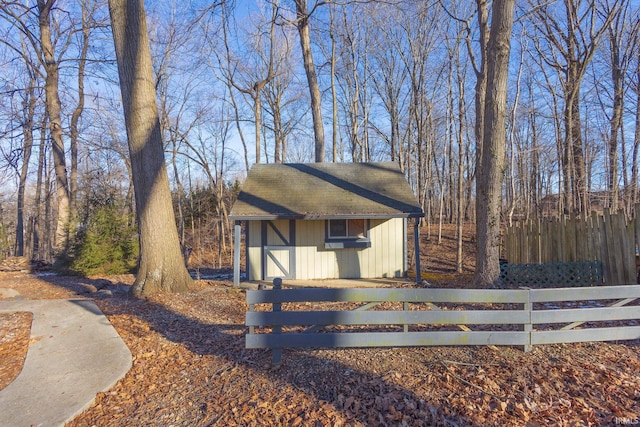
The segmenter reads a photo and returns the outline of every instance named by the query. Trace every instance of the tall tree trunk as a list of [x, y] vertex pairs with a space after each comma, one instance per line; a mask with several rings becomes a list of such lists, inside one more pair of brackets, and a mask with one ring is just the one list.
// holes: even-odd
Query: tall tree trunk
[[261, 152], [260, 148], [261, 138], [262, 118], [261, 91], [261, 87], [257, 82], [254, 86], [255, 94], [252, 94], [254, 105], [255, 129], [254, 127], [255, 137], [255, 163], [260, 165], [261, 161]]
[[93, 12], [86, 0], [81, 4], [82, 12], [82, 23], [81, 32], [82, 38], [78, 68], [78, 74], [77, 78], [78, 88], [78, 99], [76, 107], [72, 113], [70, 125], [70, 143], [71, 165], [69, 180], [70, 206], [70, 216], [72, 221], [75, 221], [74, 217], [77, 215], [77, 208], [76, 204], [77, 198], [78, 149], [79, 129], [79, 121], [84, 109], [85, 102], [84, 83], [85, 71], [89, 46], [89, 38], [90, 28]]
[[[36, 183], [34, 204], [35, 208], [34, 216], [31, 220], [32, 227], [29, 234], [31, 235], [31, 259], [45, 260], [46, 258], [42, 246], [42, 232], [44, 229], [44, 217], [47, 215], [41, 215], [42, 209], [41, 205], [44, 174], [46, 173], [46, 161], [47, 155], [46, 136], [45, 132], [40, 132], [40, 145]], [[48, 118], [45, 113], [42, 119], [41, 128], [45, 130]]]
[[59, 256], [67, 249], [69, 216], [70, 212], [70, 202], [67, 173], [62, 131], [61, 110], [58, 87], [59, 75], [59, 64], [55, 57], [52, 40], [50, 16], [55, 0], [37, 0], [40, 35], [40, 40], [44, 65], [46, 73], [45, 83], [46, 105], [47, 114], [49, 118], [49, 129], [52, 141], [52, 149], [56, 181], [57, 211], [57, 221], [55, 237], [55, 250]]
[[[640, 149], [640, 61], [637, 62], [636, 77], [636, 81], [638, 85], [636, 88], [636, 100], [635, 123], [634, 141], [632, 153], [632, 162], [631, 183], [633, 190], [632, 198], [634, 205], [639, 202], [638, 197], [638, 156]], [[636, 216], [640, 214], [640, 212], [635, 212]]]
[[[185, 261], [185, 264], [188, 268], [188, 256], [186, 255], [188, 251], [186, 246], [185, 231], [185, 219], [183, 203], [184, 197], [184, 189], [177, 164], [178, 150], [178, 145], [177, 138], [171, 137], [172, 152], [171, 161], [174, 178], [176, 185], [178, 218], [177, 218], [179, 242], [180, 244], [181, 252]], [[163, 111], [166, 115], [166, 110]]]
[[456, 269], [457, 273], [462, 273], [464, 268], [463, 261], [463, 219], [464, 211], [463, 207], [464, 193], [464, 154], [465, 150], [464, 137], [465, 118], [466, 116], [464, 99], [465, 99], [464, 74], [461, 69], [461, 65], [459, 59], [458, 55], [456, 64], [458, 85], [458, 133], [457, 137], [458, 141], [457, 190], [457, 200], [458, 198], [456, 224], [457, 236]]
[[506, 98], [512, 26], [515, 0], [494, 0], [492, 8], [491, 28], [487, 50], [487, 95], [485, 101], [485, 109], [481, 171], [477, 176], [477, 196], [480, 200], [477, 223], [479, 231], [477, 238], [478, 247], [474, 280], [477, 285], [486, 286], [496, 283], [499, 279], [500, 231], [500, 215], [502, 195], [501, 191], [505, 162], [506, 131], [505, 127], [506, 109]]
[[[476, 183], [482, 173], [483, 138], [484, 132], [485, 101], [487, 86], [487, 52], [486, 52], [489, 35], [488, 0], [476, 0], [476, 4], [478, 16], [478, 23], [480, 36], [479, 39], [480, 60], [478, 65], [474, 65], [474, 70], [476, 75], [475, 94], [474, 98], [475, 106], [475, 124], [474, 128], [476, 157]], [[476, 196], [476, 216], [482, 207], [480, 197]], [[476, 236], [479, 235], [481, 225], [476, 217]], [[467, 44], [469, 52], [473, 52], [470, 46], [471, 42], [467, 37]]]
[[280, 99], [273, 106], [273, 121], [274, 143], [274, 163], [281, 163], [285, 161], [284, 152], [283, 152], [285, 143], [283, 130]]
[[570, 105], [564, 107], [569, 110], [568, 123], [565, 124], [571, 129], [568, 135], [569, 149], [571, 151], [572, 169], [574, 176], [574, 210], [578, 212], [588, 212], [588, 200], [589, 186], [587, 180], [587, 170], [585, 154], [583, 146], [582, 127], [582, 122], [579, 109], [580, 105], [579, 93], [581, 92], [579, 83], [575, 92], [575, 96], [572, 96]]
[[315, 140], [315, 162], [324, 162], [325, 158], [324, 149], [325, 149], [324, 130], [322, 121], [321, 100], [321, 96], [312, 54], [311, 47], [309, 24], [309, 17], [306, 0], [294, 0], [296, 8], [297, 24], [302, 52], [305, 71], [309, 88], [311, 101], [311, 107]]
[[[608, 144], [609, 152], [609, 170], [608, 185], [610, 193], [610, 202], [611, 208], [616, 212], [618, 208], [619, 191], [618, 178], [618, 137], [619, 133], [622, 129], [622, 120], [624, 104], [624, 87], [625, 71], [621, 54], [621, 41], [623, 25], [626, 15], [626, 8], [624, 13], [619, 14], [613, 25], [608, 30], [611, 59], [611, 80], [613, 87], [613, 99], [612, 112], [610, 120], [610, 132]], [[625, 155], [623, 150], [623, 161]], [[627, 165], [624, 161], [622, 165]]]
[[116, 54], [132, 170], [139, 230], [141, 259], [136, 279], [131, 289], [134, 296], [142, 297], [161, 291], [173, 292], [186, 290], [191, 281], [181, 254], [163, 150], [152, 65], [143, 0], [109, 0], [109, 9]]
[[44, 218], [42, 222], [43, 238], [41, 248], [42, 248], [43, 260], [47, 263], [53, 262], [53, 256], [52, 249], [55, 245], [55, 230], [52, 230], [52, 225], [54, 217], [52, 202], [52, 193], [51, 174], [47, 165], [51, 163], [51, 159], [47, 160], [48, 155], [43, 163], [44, 185], [45, 207]]
[[[15, 256], [25, 256], [24, 215], [24, 206], [26, 183], [28, 175], [29, 165], [33, 144], [33, 131], [34, 123], [33, 123], [37, 101], [35, 94], [35, 89], [36, 81], [35, 76], [30, 70], [29, 86], [24, 93], [22, 127], [24, 141], [23, 142], [23, 161], [20, 172], [17, 199], [16, 241], [16, 245]], [[29, 256], [31, 256], [31, 251], [27, 250]]]
[[336, 72], [336, 44], [337, 46], [334, 24], [334, 5], [333, 2], [330, 6], [330, 20], [329, 35], [331, 39], [331, 58], [330, 63], [331, 83], [332, 105], [332, 162], [337, 162], [338, 152], [338, 108], [337, 95]]

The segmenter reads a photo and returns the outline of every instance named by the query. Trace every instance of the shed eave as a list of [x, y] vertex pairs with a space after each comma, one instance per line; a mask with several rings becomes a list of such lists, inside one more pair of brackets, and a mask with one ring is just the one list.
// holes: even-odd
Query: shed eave
[[425, 216], [424, 212], [418, 212], [404, 213], [400, 212], [398, 213], [368, 213], [346, 214], [324, 214], [320, 213], [314, 214], [297, 214], [293, 215], [289, 214], [268, 214], [246, 215], [230, 215], [229, 219], [233, 221], [245, 221], [268, 220], [318, 220], [341, 219], [351, 219], [355, 218], [376, 219], [409, 218], [421, 218]]

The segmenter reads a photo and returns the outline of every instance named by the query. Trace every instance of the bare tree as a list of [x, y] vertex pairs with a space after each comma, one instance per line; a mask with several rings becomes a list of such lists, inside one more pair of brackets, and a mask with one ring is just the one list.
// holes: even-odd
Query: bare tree
[[[475, 14], [459, 17], [453, 12], [445, 2], [440, 2], [450, 18], [462, 24], [466, 33], [465, 41], [470, 62], [475, 75], [474, 101], [475, 105], [475, 122], [474, 126], [475, 148], [475, 166], [476, 188], [480, 176], [484, 173], [483, 153], [485, 146], [483, 141], [484, 135], [485, 113], [485, 102], [487, 91], [487, 50], [490, 33], [489, 20], [489, 0], [475, 0], [476, 7]], [[476, 193], [476, 216], [484, 207], [480, 198]], [[476, 218], [476, 236], [485, 231], [480, 229], [485, 226]], [[476, 18], [478, 35], [474, 38], [471, 24]], [[478, 39], [478, 46], [474, 48], [474, 39]]]
[[342, 25], [337, 35], [341, 42], [342, 50], [339, 55], [342, 66], [338, 70], [336, 75], [340, 89], [343, 95], [342, 100], [348, 139], [350, 147], [352, 161], [357, 162], [366, 161], [365, 150], [365, 143], [362, 130], [367, 124], [362, 121], [361, 103], [363, 88], [362, 62], [366, 53], [361, 51], [363, 42], [361, 38], [362, 27], [368, 24], [363, 22], [360, 16], [356, 19], [351, 19], [348, 14], [347, 8], [342, 8]]
[[90, 45], [90, 34], [91, 30], [94, 25], [94, 17], [97, 7], [97, 3], [93, 0], [83, 0], [81, 4], [81, 12], [80, 45], [78, 63], [77, 86], [77, 101], [76, 106], [71, 116], [70, 127], [70, 142], [71, 166], [69, 178], [70, 210], [70, 215], [72, 219], [77, 213], [77, 207], [78, 155], [79, 133], [80, 135], [79, 123], [85, 107], [85, 94], [84, 83], [88, 52]]
[[[293, 71], [294, 65], [293, 51], [290, 42], [291, 38], [288, 33], [284, 32], [277, 38], [277, 50], [276, 73], [274, 77], [265, 87], [263, 92], [265, 116], [264, 125], [273, 135], [273, 159], [275, 163], [287, 162], [288, 141], [291, 134], [301, 122], [304, 116], [300, 112], [306, 109], [305, 105], [306, 99], [303, 92], [303, 86], [296, 83], [296, 77]], [[291, 28], [284, 27], [285, 31]]]
[[141, 259], [136, 279], [131, 289], [134, 296], [142, 297], [161, 291], [173, 292], [185, 290], [192, 281], [182, 259], [172, 204], [167, 172], [164, 157], [152, 65], [143, 0], [109, 0], [109, 6], [124, 112], [131, 161], [140, 239]]
[[[632, 60], [633, 49], [638, 47], [633, 43], [633, 33], [637, 32], [640, 27], [640, 23], [636, 20], [635, 22], [629, 21], [629, 2], [623, 2], [619, 12], [615, 16], [607, 30], [612, 91], [611, 113], [609, 119], [608, 153], [609, 157], [608, 183], [610, 207], [614, 210], [618, 210], [619, 194], [619, 167], [618, 148], [623, 121], [624, 107], [624, 97], [627, 73]], [[626, 152], [622, 150], [623, 166], [625, 165]], [[623, 170], [625, 188], [627, 185], [627, 175]], [[632, 205], [626, 205], [629, 212]], [[622, 142], [624, 148], [624, 139]]]
[[[2, 17], [21, 32], [30, 48], [34, 51], [43, 70], [45, 83], [44, 87], [46, 99], [45, 103], [51, 139], [56, 180], [57, 220], [55, 239], [55, 250], [60, 254], [66, 250], [69, 236], [68, 231], [70, 208], [70, 201], [61, 116], [61, 105], [59, 93], [59, 72], [61, 59], [69, 46], [71, 41], [71, 32], [67, 31], [63, 34], [59, 34], [60, 28], [53, 14], [55, 0], [38, 0], [35, 9], [16, 3], [4, 3], [0, 5], [2, 12]], [[29, 63], [30, 59], [25, 51], [21, 50], [21, 46], [11, 46], [11, 48], [24, 58]], [[38, 31], [35, 31], [29, 19], [36, 19]], [[40, 72], [40, 67], [32, 63], [31, 68]]]
[[373, 49], [372, 56], [376, 63], [372, 77], [374, 89], [380, 99], [384, 109], [389, 118], [389, 131], [379, 130], [378, 134], [384, 139], [389, 147], [390, 160], [397, 161], [403, 166], [403, 147], [401, 143], [401, 127], [402, 117], [406, 110], [406, 104], [403, 100], [403, 90], [407, 81], [408, 71], [397, 52], [402, 44], [401, 37], [398, 33], [399, 26], [393, 25], [384, 25], [383, 22], [392, 22], [396, 15], [396, 8], [387, 7], [377, 11], [372, 17], [373, 25], [381, 30], [374, 34], [374, 42], [378, 49]]
[[[37, 87], [41, 84], [37, 60], [32, 60], [30, 50], [24, 37], [20, 36], [20, 44], [22, 48], [22, 54], [23, 64], [16, 70], [20, 75], [15, 75], [12, 83], [7, 83], [7, 103], [6, 107], [8, 115], [6, 119], [9, 123], [17, 122], [17, 126], [10, 125], [20, 132], [15, 139], [23, 141], [20, 146], [14, 146], [12, 142], [9, 148], [1, 150], [7, 164], [16, 170], [18, 177], [18, 184], [16, 202], [15, 242], [14, 255], [31, 257], [30, 237], [28, 232], [25, 240], [25, 227], [26, 203], [25, 196], [32, 152], [34, 145], [34, 135], [37, 131], [36, 126], [36, 111], [41, 95], [41, 90]], [[11, 142], [14, 138], [10, 138]]]
[[[0, 7], [2, 17], [7, 20], [20, 36], [22, 42], [12, 48], [25, 62], [28, 68], [27, 74], [33, 74], [32, 78], [44, 80], [45, 105], [49, 137], [43, 140], [51, 142], [56, 178], [57, 223], [54, 247], [57, 255], [63, 255], [68, 248], [68, 240], [73, 231], [74, 225], [71, 220], [75, 215], [75, 203], [77, 195], [78, 147], [80, 131], [80, 119], [84, 109], [84, 76], [90, 48], [90, 32], [95, 26], [94, 16], [99, 4], [92, 0], [83, 0], [79, 6], [81, 16], [79, 25], [75, 19], [74, 14], [63, 8], [54, 0], [40, 1], [33, 7], [17, 2], [4, 2]], [[70, 115], [69, 126], [70, 151], [66, 154], [64, 145], [65, 125], [65, 113], [61, 99], [61, 87], [63, 97], [76, 98], [77, 104]], [[64, 72], [72, 60], [78, 60], [77, 88], [64, 79], [69, 75]], [[29, 244], [38, 241], [37, 237], [29, 234], [38, 232], [32, 220], [28, 227]], [[68, 52], [78, 52], [78, 57], [72, 59], [66, 56]], [[0, 42], [9, 45], [11, 37]], [[70, 155], [70, 164], [67, 168], [67, 155]], [[40, 150], [45, 150], [45, 144], [40, 144]], [[23, 193], [18, 199], [25, 198]], [[19, 226], [24, 227], [21, 220]], [[17, 241], [22, 244], [21, 237]], [[40, 208], [36, 203], [36, 210]]]
[[[236, 90], [234, 82], [236, 71], [236, 62], [232, 55], [229, 40], [229, 22], [231, 19], [231, 12], [227, 6], [227, 2], [223, 1], [220, 3], [221, 15], [221, 30], [215, 27], [211, 28], [211, 24], [205, 20], [201, 20], [204, 37], [206, 43], [218, 63], [216, 64], [209, 63], [209, 67], [213, 72], [224, 84], [228, 93], [228, 98], [224, 96], [225, 102], [230, 104], [233, 110], [233, 116], [237, 133], [243, 149], [244, 158], [245, 172], [248, 173], [250, 168], [247, 142], [243, 130], [240, 106], [237, 101], [234, 92]], [[223, 43], [222, 53], [217, 49], [218, 35], [219, 31], [222, 33]], [[256, 140], [258, 144], [260, 140]]]
[[[463, 41], [463, 31], [465, 30], [458, 25], [454, 28], [455, 36], [445, 42], [450, 60], [448, 83], [449, 104], [448, 113], [451, 129], [454, 125], [458, 128], [449, 130], [452, 140], [455, 132], [455, 138], [457, 141], [457, 168], [456, 172], [457, 177], [456, 188], [456, 195], [451, 198], [457, 200], [456, 223], [457, 246], [456, 257], [456, 271], [461, 274], [464, 268], [463, 261], [463, 230], [464, 208], [464, 159], [466, 150], [465, 143], [466, 106], [465, 103], [465, 83], [466, 71], [461, 59], [461, 45]], [[454, 107], [453, 84], [453, 67], [455, 69], [457, 88], [457, 93], [455, 97], [458, 105]], [[451, 172], [453, 176], [453, 168]], [[454, 114], [454, 109], [457, 110]]]
[[[234, 87], [244, 94], [249, 96], [253, 102], [253, 109], [255, 120], [255, 126], [254, 130], [255, 134], [256, 163], [261, 163], [261, 155], [260, 151], [262, 122], [262, 92], [264, 88], [276, 75], [276, 53], [277, 49], [276, 40], [276, 20], [279, 8], [278, 1], [271, 2], [271, 13], [270, 17], [266, 23], [269, 27], [268, 34], [269, 43], [268, 48], [268, 53], [264, 56], [261, 51], [263, 46], [260, 39], [260, 35], [256, 36], [258, 42], [254, 44], [254, 48], [258, 54], [259, 61], [264, 61], [265, 69], [263, 76], [250, 76], [251, 80], [247, 86], [243, 87], [236, 83], [235, 79], [230, 80]], [[251, 70], [246, 70], [245, 75], [257, 74], [263, 71], [256, 68]], [[239, 62], [246, 62], [246, 58]]]
[[331, 41], [330, 68], [331, 96], [332, 94], [332, 162], [338, 162], [338, 143], [339, 139], [338, 126], [338, 101], [336, 77], [337, 49], [337, 44], [335, 26], [335, 6], [332, 2], [330, 9], [329, 37]]
[[[631, 183], [632, 187], [631, 202], [634, 206], [638, 201], [638, 157], [640, 150], [640, 48], [640, 26], [636, 25], [630, 37], [631, 45], [636, 48], [630, 51], [634, 52], [635, 70], [632, 69], [629, 74], [632, 76], [630, 85], [631, 91], [635, 96], [635, 102], [636, 108], [634, 113], [635, 121], [635, 126], [631, 164]], [[636, 18], [640, 15], [640, 11], [637, 11], [634, 15]]]
[[310, 16], [318, 5], [318, 4], [309, 12], [307, 5], [307, 0], [293, 0], [295, 4], [296, 14], [296, 26], [299, 33], [305, 71], [310, 93], [311, 105], [315, 143], [315, 162], [324, 162], [325, 158], [325, 152], [324, 129], [322, 119], [321, 96], [311, 48], [311, 43], [309, 23]]
[[51, 13], [56, 0], [38, 0], [37, 4], [40, 34], [40, 39], [42, 59], [46, 73], [45, 84], [46, 104], [49, 121], [49, 130], [51, 134], [56, 181], [57, 211], [57, 220], [55, 244], [56, 249], [59, 253], [65, 251], [69, 237], [68, 230], [70, 215], [70, 199], [62, 129], [61, 112], [61, 107], [59, 95], [59, 71], [60, 61], [55, 55], [51, 31]]
[[537, 52], [547, 65], [558, 71], [564, 94], [563, 120], [564, 130], [563, 155], [562, 159], [565, 194], [571, 195], [567, 200], [567, 211], [587, 212], [588, 208], [587, 166], [583, 141], [580, 108], [580, 96], [581, 84], [589, 63], [592, 59], [599, 41], [619, 11], [620, 1], [616, 0], [605, 11], [598, 2], [590, 0], [564, 0], [561, 5], [565, 13], [556, 12], [559, 6], [549, 3], [531, 5], [537, 18], [533, 24], [543, 38], [535, 38]]
[[[466, 43], [476, 77], [475, 90], [475, 124], [474, 129], [476, 153], [476, 181], [484, 172], [482, 169], [484, 164], [482, 160], [483, 156], [483, 151], [485, 146], [483, 142], [484, 134], [485, 101], [487, 90], [487, 50], [489, 35], [489, 8], [487, 0], [476, 0], [478, 26], [479, 32], [479, 46], [480, 60], [477, 59], [473, 52], [470, 29], [467, 30], [468, 35], [466, 39]], [[484, 208], [481, 204], [481, 199], [476, 194], [476, 215]], [[480, 234], [480, 222], [476, 216], [476, 236]]]
[[515, 0], [494, 0], [491, 13], [491, 26], [487, 50], [487, 95], [485, 101], [482, 158], [481, 172], [477, 176], [477, 196], [480, 200], [477, 221], [478, 226], [476, 266], [474, 281], [477, 285], [487, 286], [496, 282], [499, 278], [500, 232], [500, 218], [502, 194], [501, 190], [504, 171], [506, 134], [505, 127], [507, 86], [511, 38]]

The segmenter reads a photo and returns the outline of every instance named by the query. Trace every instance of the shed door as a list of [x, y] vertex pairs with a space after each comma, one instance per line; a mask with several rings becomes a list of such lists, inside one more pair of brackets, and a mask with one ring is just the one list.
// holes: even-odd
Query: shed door
[[263, 221], [262, 226], [263, 241], [264, 245], [263, 266], [263, 276], [264, 280], [273, 280], [274, 278], [291, 279], [295, 279], [295, 221], [291, 220], [277, 220], [273, 221]]

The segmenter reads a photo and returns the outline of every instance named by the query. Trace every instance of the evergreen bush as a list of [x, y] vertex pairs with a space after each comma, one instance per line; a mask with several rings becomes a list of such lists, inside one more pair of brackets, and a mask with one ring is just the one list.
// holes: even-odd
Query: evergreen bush
[[130, 221], [128, 215], [122, 213], [118, 206], [111, 203], [106, 203], [94, 209], [89, 215], [83, 226], [77, 232], [70, 266], [72, 270], [84, 275], [111, 274], [119, 274], [132, 272], [136, 266], [139, 249], [134, 227], [128, 225]]

